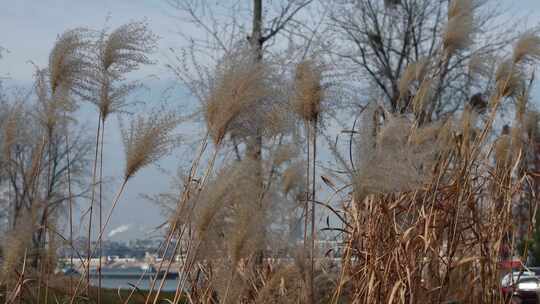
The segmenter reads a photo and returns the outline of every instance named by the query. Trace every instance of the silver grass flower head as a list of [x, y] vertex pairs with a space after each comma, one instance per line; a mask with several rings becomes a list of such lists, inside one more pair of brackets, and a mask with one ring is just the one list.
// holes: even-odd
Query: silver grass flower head
[[86, 88], [88, 80], [90, 64], [90, 58], [88, 51], [91, 43], [90, 40], [91, 34], [89, 30], [82, 28], [78, 28], [64, 32], [59, 36], [49, 56], [48, 70], [49, 76], [49, 86], [53, 98], [65, 98], [69, 92], [73, 92], [78, 93], [82, 91]]
[[458, 51], [468, 48], [472, 43], [472, 36], [474, 29], [474, 8], [471, 0], [455, 0], [451, 2], [449, 10], [447, 24], [443, 34], [443, 45], [444, 49], [449, 56], [454, 54]]
[[75, 105], [64, 87], [57, 88], [57, 92], [53, 96], [52, 91], [49, 85], [47, 71], [45, 70], [37, 70], [35, 76], [36, 80], [35, 87], [37, 98], [37, 114], [38, 120], [45, 129], [51, 135], [56, 126], [65, 121], [65, 117], [69, 119], [69, 114], [66, 117], [66, 113], [72, 113], [75, 109]]
[[173, 133], [179, 123], [179, 119], [174, 114], [159, 112], [154, 112], [149, 115], [139, 115], [131, 120], [128, 128], [122, 128], [122, 134], [125, 152], [126, 162], [124, 174], [125, 181], [129, 179], [142, 168], [151, 164], [157, 161], [168, 154], [179, 144], [179, 137]]
[[87, 99], [98, 107], [103, 120], [107, 118], [109, 114], [125, 112], [126, 108], [131, 104], [127, 100], [128, 95], [143, 85], [139, 82], [135, 81], [124, 82], [125, 78], [127, 74], [135, 70], [139, 69], [141, 65], [153, 64], [150, 55], [156, 50], [157, 36], [152, 33], [145, 22], [131, 22], [121, 26], [109, 33], [105, 30], [103, 30], [97, 43], [97, 56], [96, 61], [93, 67], [92, 80], [92, 89]]
[[509, 169], [513, 162], [515, 156], [513, 152], [512, 145], [513, 143], [512, 136], [508, 134], [501, 134], [494, 144], [494, 152], [496, 167], [500, 170], [504, 170]]
[[6, 107], [5, 119], [0, 123], [0, 126], [2, 130], [2, 140], [1, 144], [3, 152], [3, 157], [7, 160], [11, 159], [11, 152], [12, 148], [18, 140], [18, 130], [23, 128], [18, 125], [22, 122], [22, 105], [17, 103], [13, 105], [5, 105]]
[[540, 124], [539, 126], [540, 120], [540, 114], [538, 111], [534, 110], [530, 110], [526, 112], [524, 122], [524, 127], [530, 139], [534, 140], [538, 140], [540, 133]]
[[408, 97], [411, 84], [416, 81], [421, 83], [429, 71], [429, 65], [430, 63], [428, 58], [424, 58], [416, 62], [410, 63], [405, 69], [400, 79], [398, 87], [400, 94], [400, 98], [404, 98]]
[[497, 68], [495, 76], [497, 91], [500, 95], [505, 97], [512, 96], [520, 92], [523, 87], [523, 76], [521, 71], [517, 65], [511, 60], [506, 60], [499, 64]]
[[493, 74], [494, 68], [495, 58], [492, 56], [477, 54], [473, 54], [469, 60], [468, 67], [469, 75], [473, 76], [477, 75], [485, 78], [489, 78]]
[[[275, 99], [268, 99], [264, 102], [261, 102], [260, 107], [258, 107], [259, 112], [263, 111], [261, 125], [256, 127], [262, 128], [260, 133], [269, 138], [282, 134], [291, 133], [294, 128], [296, 119], [290, 108], [286, 98], [279, 99]], [[271, 94], [276, 98], [281, 94]]]
[[252, 121], [248, 116], [253, 116], [253, 112], [259, 106], [258, 103], [270, 96], [269, 87], [266, 82], [268, 68], [262, 63], [255, 63], [252, 59], [252, 53], [246, 48], [240, 48], [238, 51], [227, 55], [217, 66], [215, 74], [215, 78], [211, 80], [209, 91], [203, 106], [204, 117], [210, 134], [215, 143], [219, 144], [228, 133], [233, 132], [242, 134], [243, 129], [250, 129]]
[[322, 72], [321, 67], [312, 60], [305, 60], [297, 64], [295, 78], [295, 95], [293, 108], [297, 114], [305, 121], [314, 121], [318, 119], [321, 111], [321, 103], [324, 96], [324, 92], [322, 82]]
[[153, 63], [148, 56], [156, 50], [157, 36], [152, 33], [145, 22], [138, 21], [128, 23], [121, 26], [116, 29], [109, 34], [103, 33], [99, 43], [99, 58], [101, 68], [110, 72], [112, 77], [121, 77], [121, 75], [128, 73], [139, 68], [140, 65]]
[[[10, 231], [8, 231], [6, 237], [4, 238], [2, 272], [2, 279], [3, 283], [8, 283], [20, 272], [20, 268], [26, 253], [27, 253], [27, 257], [32, 255], [31, 247], [33, 234], [36, 229], [36, 208], [22, 210], [22, 215], [18, 220], [14, 228]], [[34, 204], [36, 207], [38, 204]]]
[[305, 185], [305, 178], [306, 164], [302, 161], [298, 161], [293, 163], [283, 171], [282, 178], [283, 189], [283, 193], [286, 195], [295, 189], [296, 194], [301, 193], [306, 190], [304, 189]]
[[305, 303], [307, 298], [305, 293], [306, 287], [305, 282], [305, 277], [301, 270], [294, 264], [288, 264], [284, 265], [277, 265], [277, 269], [273, 272], [265, 285], [260, 290], [255, 301], [256, 304], [264, 304], [281, 303], [286, 304], [301, 303]]
[[474, 9], [473, 1], [471, 0], [452, 0], [450, 3], [448, 11], [448, 19], [459, 16], [465, 13], [472, 12]]
[[478, 114], [471, 106], [467, 104], [461, 114], [460, 120], [461, 126], [460, 126], [463, 139], [461, 140], [465, 143], [468, 143], [472, 141], [475, 133], [476, 133], [476, 128], [478, 121]]
[[425, 78], [422, 82], [419, 87], [412, 101], [413, 111], [418, 115], [424, 111], [429, 103], [432, 99], [433, 95], [433, 80]]
[[522, 63], [530, 62], [534, 62], [540, 60], [540, 37], [536, 33], [532, 32], [528, 32], [520, 36], [514, 47], [513, 56], [513, 62], [517, 64]]
[[273, 156], [273, 163], [277, 166], [279, 166], [288, 161], [298, 156], [299, 151], [296, 145], [290, 144], [283, 144], [285, 145], [281, 145], [274, 151]]
[[265, 226], [265, 213], [268, 205], [260, 201], [260, 195], [256, 181], [252, 177], [259, 163], [249, 160], [243, 160], [226, 165], [201, 193], [196, 204], [194, 214], [195, 220], [195, 230], [201, 242], [201, 258], [227, 254], [234, 260], [238, 260], [254, 247], [259, 247], [264, 234], [262, 230]]
[[[443, 150], [442, 142], [439, 138], [441, 127], [437, 126], [427, 125], [420, 128], [416, 126], [406, 117], [389, 114], [380, 131], [374, 137], [369, 130], [365, 136], [369, 137], [360, 143], [362, 153], [358, 153], [357, 174], [355, 174], [353, 183], [355, 200], [361, 200], [367, 195], [373, 193], [385, 193], [411, 191], [420, 187], [431, 178], [431, 170], [437, 157]], [[369, 148], [372, 141], [376, 138], [376, 144], [374, 148]], [[363, 147], [365, 142], [369, 147]]]

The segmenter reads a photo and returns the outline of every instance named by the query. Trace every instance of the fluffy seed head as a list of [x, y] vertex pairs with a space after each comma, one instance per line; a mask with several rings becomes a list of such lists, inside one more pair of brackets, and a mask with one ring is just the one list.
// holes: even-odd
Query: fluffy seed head
[[178, 118], [174, 115], [161, 112], [151, 113], [148, 117], [141, 115], [136, 117], [131, 121], [128, 129], [122, 128], [122, 132], [126, 161], [124, 176], [126, 181], [142, 168], [158, 160], [169, 153], [179, 142], [179, 138], [172, 134], [179, 122]]
[[523, 80], [522, 73], [512, 60], [505, 60], [497, 68], [495, 77], [497, 89], [498, 93], [502, 96], [512, 96], [520, 92], [520, 91], [523, 86]]
[[97, 59], [93, 69], [91, 90], [86, 98], [98, 107], [102, 119], [105, 121], [109, 114], [116, 112], [123, 112], [129, 104], [126, 99], [129, 94], [142, 86], [139, 82], [124, 82], [125, 76], [128, 73], [138, 69], [141, 65], [154, 63], [149, 58], [156, 48], [157, 37], [149, 30], [147, 24], [143, 22], [132, 22], [121, 26], [109, 33], [108, 34], [105, 30], [101, 32], [100, 38], [97, 42]]
[[220, 254], [220, 258], [224, 257], [222, 253], [226, 253], [231, 262], [235, 264], [241, 259], [254, 252], [254, 248], [260, 248], [264, 238], [266, 204], [261, 199], [258, 185], [253, 178], [253, 173], [257, 168], [258, 164], [250, 160], [244, 160], [224, 167], [202, 192], [196, 204], [194, 213], [195, 221], [195, 230], [201, 242], [200, 258], [215, 257]]
[[[472, 10], [461, 10], [461, 5], [459, 9], [455, 9], [452, 14], [449, 14], [449, 19], [443, 35], [443, 43], [444, 49], [448, 55], [452, 55], [458, 51], [469, 47], [472, 42], [472, 35], [474, 30], [474, 26]], [[454, 1], [457, 2], [470, 2], [468, 1]]]
[[302, 162], [295, 162], [288, 167], [283, 173], [282, 179], [283, 187], [283, 191], [286, 195], [294, 189], [298, 189], [298, 192], [302, 192], [303, 188], [305, 184], [304, 180], [305, 176], [305, 164]]
[[512, 164], [512, 157], [513, 159], [512, 150], [512, 136], [508, 134], [503, 134], [496, 140], [494, 148], [496, 165], [499, 170], [506, 169]]
[[53, 96], [58, 93], [63, 94], [67, 91], [73, 90], [77, 91], [85, 86], [86, 79], [88, 75], [88, 69], [90, 64], [88, 59], [89, 57], [86, 52], [89, 45], [89, 31], [79, 28], [64, 32], [57, 40], [54, 47], [49, 56], [49, 86]]
[[451, 19], [458, 16], [468, 13], [472, 12], [474, 8], [472, 0], [452, 0], [449, 6], [448, 13], [448, 19]]
[[413, 99], [412, 103], [413, 107], [413, 111], [418, 115], [423, 112], [426, 107], [430, 101], [432, 97], [432, 80], [430, 79], [425, 79], [421, 84]]
[[[368, 194], [373, 193], [386, 193], [408, 191], [422, 186], [431, 175], [431, 168], [436, 155], [442, 150], [438, 140], [439, 128], [426, 126], [426, 130], [419, 131], [407, 117], [389, 116], [376, 137], [376, 149], [361, 149], [365, 152], [358, 154], [358, 163], [354, 186], [355, 198], [360, 200]], [[369, 144], [369, 140], [361, 141]]]
[[534, 61], [540, 60], [540, 37], [534, 33], [530, 32], [526, 33], [520, 37], [514, 47], [513, 58], [513, 62], [517, 64], [518, 63]]
[[59, 123], [64, 122], [65, 114], [75, 110], [75, 105], [69, 96], [69, 92], [65, 90], [65, 86], [58, 87], [54, 96], [47, 80], [47, 70], [37, 70], [35, 75], [36, 81], [35, 88], [38, 102], [37, 111], [37, 115], [40, 122], [50, 135]]
[[399, 82], [399, 86], [400, 98], [406, 98], [409, 94], [410, 85], [415, 81], [422, 82], [427, 74], [429, 70], [429, 60], [426, 58], [413, 63], [409, 64], [403, 73], [401, 77]]
[[303, 275], [296, 265], [277, 266], [280, 267], [274, 272], [266, 283], [261, 289], [254, 303], [259, 304], [284, 303], [285, 304], [302, 303], [306, 300], [305, 291], [305, 279]]
[[148, 25], [144, 22], [131, 22], [117, 28], [108, 35], [102, 33], [102, 38], [100, 42], [99, 58], [101, 67], [106, 70], [111, 71], [114, 76], [127, 73], [137, 69], [140, 65], [153, 63], [147, 56], [154, 51], [156, 47], [157, 37], [148, 29]]
[[254, 109], [258, 101], [268, 96], [268, 87], [265, 82], [267, 68], [262, 63], [253, 63], [249, 55], [240, 56], [246, 52], [240, 52], [224, 59], [222, 63], [218, 65], [215, 78], [210, 85], [209, 93], [206, 99], [203, 110], [206, 123], [210, 134], [216, 144], [220, 143], [228, 132], [233, 131], [233, 125], [237, 118], [243, 113]]
[[318, 119], [321, 109], [321, 103], [324, 94], [321, 81], [322, 79], [322, 73], [320, 68], [312, 60], [306, 60], [301, 62], [297, 65], [295, 79], [295, 97], [293, 101], [293, 109], [300, 117], [306, 121], [314, 121]]
[[462, 113], [461, 118], [461, 124], [460, 129], [461, 127], [462, 141], [463, 142], [462, 149], [462, 153], [465, 154], [470, 152], [466, 150], [470, 147], [470, 144], [474, 138], [476, 132], [476, 128], [478, 116], [478, 113], [472, 109], [471, 105], [466, 105]]
[[469, 75], [478, 75], [482, 77], [488, 78], [492, 75], [493, 71], [494, 58], [490, 56], [484, 56], [477, 54], [473, 54], [470, 59], [468, 65]]
[[30, 210], [24, 210], [22, 215], [12, 230], [8, 232], [4, 240], [3, 252], [2, 275], [2, 280], [7, 283], [17, 277], [17, 273], [21, 270], [19, 268], [23, 260], [26, 251], [29, 256], [33, 253], [29, 251], [32, 241], [32, 237], [35, 230], [35, 225], [36, 215], [34, 209]]
[[524, 127], [526, 131], [526, 132], [530, 139], [537, 140], [539, 135], [540, 135], [540, 128], [539, 124], [540, 120], [540, 113], [537, 111], [531, 110], [526, 112], [524, 122]]
[[277, 166], [279, 166], [285, 162], [290, 160], [298, 155], [298, 149], [292, 144], [286, 144], [288, 145], [283, 145], [279, 146], [277, 150], [273, 153], [273, 163]]
[[11, 149], [16, 142], [17, 138], [18, 124], [20, 122], [22, 113], [21, 114], [22, 109], [21, 105], [16, 104], [8, 108], [5, 120], [0, 125], [3, 131], [1, 144], [3, 149], [3, 155], [8, 161], [11, 157]]

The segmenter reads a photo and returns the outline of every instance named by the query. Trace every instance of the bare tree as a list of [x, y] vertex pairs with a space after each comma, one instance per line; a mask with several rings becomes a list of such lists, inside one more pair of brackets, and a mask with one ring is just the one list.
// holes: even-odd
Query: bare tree
[[[6, 116], [5, 123], [2, 127], [3, 159], [6, 164], [3, 168], [2, 190], [6, 194], [4, 203], [7, 210], [8, 229], [12, 229], [24, 213], [34, 209], [40, 214], [37, 225], [44, 228], [49, 217], [53, 218], [63, 214], [68, 208], [70, 198], [67, 190], [68, 182], [66, 178], [67, 170], [71, 170], [71, 183], [74, 190], [71, 199], [84, 198], [89, 188], [87, 184], [89, 154], [91, 147], [83, 128], [68, 129], [61, 124], [51, 136], [44, 136], [42, 127], [30, 102], [26, 104], [15, 103], [5, 105], [1, 114]], [[33, 237], [34, 248], [38, 248], [44, 243], [45, 229], [38, 229]], [[66, 144], [64, 132], [70, 132], [70, 142]]]
[[[440, 76], [433, 86], [433, 102], [427, 113], [428, 119], [458, 110], [473, 94], [485, 92], [490, 79], [474, 77], [471, 69], [473, 64], [488, 64], [511, 39], [510, 30], [516, 29], [496, 22], [499, 15], [498, 11], [484, 2], [438, 0], [434, 1], [418, 0], [388, 1], [368, 0], [356, 1], [330, 1], [325, 5], [330, 12], [329, 33], [332, 41], [327, 43], [326, 49], [347, 80], [356, 82], [359, 87], [371, 86], [375, 91], [375, 97], [379, 99], [393, 112], [411, 112], [411, 99], [417, 88], [407, 86], [402, 80], [413, 64], [436, 67]], [[463, 22], [470, 23], [475, 40], [468, 46], [450, 54], [441, 54], [445, 43], [445, 32], [464, 26]], [[452, 21], [453, 5], [469, 5], [470, 16], [460, 24]], [[443, 62], [430, 62], [434, 58]]]

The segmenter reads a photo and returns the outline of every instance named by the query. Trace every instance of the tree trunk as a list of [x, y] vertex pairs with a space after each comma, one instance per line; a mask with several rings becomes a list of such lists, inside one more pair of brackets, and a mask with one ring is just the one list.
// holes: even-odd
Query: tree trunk
[[[252, 33], [249, 39], [250, 44], [253, 52], [254, 52], [253, 57], [255, 64], [261, 63], [263, 59], [263, 49], [262, 28], [262, 0], [253, 0], [253, 18]], [[246, 150], [247, 157], [258, 162], [261, 162], [262, 137], [260, 128], [257, 128], [254, 138], [250, 139], [247, 144], [247, 152]], [[262, 179], [261, 182], [262, 185]]]

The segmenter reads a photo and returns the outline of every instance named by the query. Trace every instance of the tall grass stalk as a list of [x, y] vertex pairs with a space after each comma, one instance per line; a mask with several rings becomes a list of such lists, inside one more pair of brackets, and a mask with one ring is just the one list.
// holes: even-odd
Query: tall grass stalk
[[94, 158], [92, 166], [92, 178], [90, 204], [88, 213], [89, 215], [88, 226], [86, 250], [87, 258], [86, 266], [87, 268], [85, 272], [86, 278], [86, 292], [89, 293], [90, 283], [90, 264], [92, 256], [91, 242], [92, 236], [92, 228], [93, 208], [95, 200], [96, 188], [97, 169], [99, 153], [100, 138], [101, 132], [102, 123], [101, 114], [99, 115], [95, 141], [95, 145]]
[[[97, 238], [98, 243], [102, 238], [106, 228], [112, 216], [114, 210], [124, 191], [128, 181], [128, 179], [124, 179], [119, 188], [112, 202], [112, 206], [108, 213], [102, 229], [100, 231]], [[74, 304], [81, 286], [84, 279], [88, 280], [89, 274], [89, 265], [87, 265], [82, 274], [70, 299], [70, 304]], [[97, 247], [90, 252], [91, 255], [94, 255], [97, 251]]]

